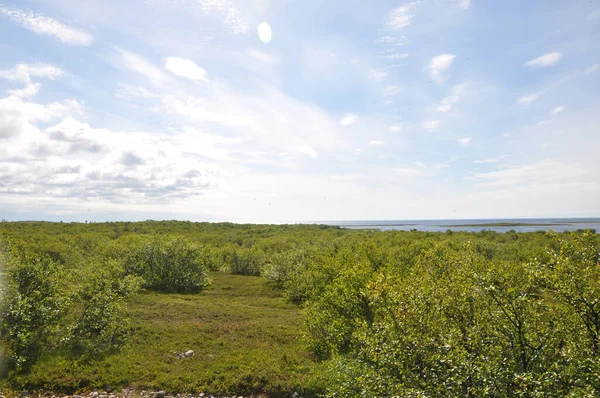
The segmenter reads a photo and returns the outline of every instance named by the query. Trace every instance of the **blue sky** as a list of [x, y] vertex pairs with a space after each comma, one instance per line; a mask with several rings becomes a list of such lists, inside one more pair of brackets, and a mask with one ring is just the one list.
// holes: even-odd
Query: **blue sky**
[[600, 2], [547, 1], [419, 0], [415, 1], [129, 0], [28, 0], [0, 2], [0, 217], [5, 219], [96, 220], [164, 218], [261, 222], [372, 219], [411, 219], [600, 216]]

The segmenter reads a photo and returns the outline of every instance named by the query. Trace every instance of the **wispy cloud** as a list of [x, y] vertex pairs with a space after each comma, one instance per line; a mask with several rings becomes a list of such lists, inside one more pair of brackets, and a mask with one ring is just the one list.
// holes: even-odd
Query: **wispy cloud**
[[135, 53], [126, 50], [118, 49], [121, 56], [121, 60], [124, 67], [144, 76], [155, 83], [160, 83], [165, 81], [169, 78], [163, 71], [141, 56]]
[[39, 14], [35, 14], [30, 11], [26, 11], [15, 8], [10, 8], [0, 5], [0, 15], [7, 17], [14, 22], [31, 31], [39, 35], [51, 36], [68, 45], [84, 46], [88, 46], [92, 44], [94, 39], [90, 33], [84, 30], [68, 26], [52, 18]]
[[421, 2], [419, 1], [414, 1], [394, 9], [388, 13], [386, 22], [386, 26], [391, 29], [397, 30], [402, 29], [408, 26], [412, 23], [414, 16], [414, 10], [416, 6]]
[[587, 68], [584, 72], [585, 75], [588, 75], [593, 73], [600, 69], [600, 64], [596, 64]]
[[565, 107], [563, 106], [557, 106], [549, 113], [552, 115], [556, 115], [564, 111]]
[[381, 58], [389, 60], [395, 60], [404, 59], [409, 57], [409, 54], [405, 53], [392, 53], [383, 55], [382, 56]]
[[432, 58], [428, 66], [430, 73], [431, 78], [437, 83], [440, 84], [444, 82], [447, 78], [444, 76], [444, 72], [451, 66], [455, 59], [455, 54], [442, 54]]
[[427, 130], [435, 130], [439, 128], [440, 126], [440, 121], [438, 120], [426, 120], [421, 122], [421, 127]]
[[64, 73], [61, 69], [49, 64], [43, 64], [39, 63], [35, 64], [27, 64], [21, 63], [10, 69], [4, 70], [0, 70], [0, 78], [26, 83], [30, 82], [30, 77], [40, 77], [47, 78], [52, 80], [63, 75]]
[[472, 142], [472, 138], [470, 137], [465, 137], [463, 138], [459, 138], [457, 141], [459, 145], [465, 147], [470, 146]]
[[384, 141], [380, 140], [371, 140], [368, 145], [370, 146], [377, 147], [382, 146], [386, 143]]
[[205, 15], [214, 15], [221, 19], [222, 23], [228, 28], [232, 34], [247, 34], [250, 30], [250, 25], [248, 19], [241, 12], [233, 1], [229, 0], [179, 0], [175, 1], [171, 0], [146, 0], [147, 3], [164, 3], [169, 4], [178, 9], [200, 9]]
[[468, 9], [470, 7], [471, 1], [472, 0], [459, 0], [459, 7], [463, 8], [464, 9]]
[[401, 88], [397, 86], [393, 85], [389, 85], [391, 86], [387, 86], [383, 89], [382, 94], [385, 97], [392, 97], [396, 96], [401, 93]]
[[524, 66], [530, 68], [543, 68], [552, 66], [559, 62], [563, 55], [559, 52], [552, 52], [554, 53], [549, 53], [528, 61], [524, 63]]
[[390, 125], [390, 130], [394, 132], [398, 132], [402, 130], [402, 126], [400, 125], [392, 125], [391, 127]]
[[406, 36], [402, 35], [400, 36], [383, 36], [378, 39], [377, 40], [378, 43], [383, 43], [392, 45], [397, 46], [402, 46], [410, 44], [410, 42], [407, 38]]
[[532, 187], [539, 185], [556, 184], [556, 183], [574, 181], [584, 173], [577, 164], [549, 158], [532, 163], [520, 165], [514, 165], [498, 171], [494, 171], [483, 173], [476, 173], [472, 178], [479, 181], [488, 186], [507, 186], [526, 185]]
[[152, 92], [146, 88], [141, 86], [137, 86], [133, 85], [120, 83], [116, 92], [116, 96], [123, 99], [144, 99], [157, 98], [158, 96], [157, 94]]
[[419, 169], [412, 167], [400, 167], [398, 168], [394, 168], [393, 170], [400, 173], [407, 174], [415, 174], [419, 173]]
[[379, 69], [373, 69], [369, 71], [369, 75], [372, 79], [377, 80], [382, 80], [388, 76], [389, 74], [389, 72], [385, 70]]
[[255, 49], [250, 49], [249, 51], [248, 49], [248, 54], [255, 59], [264, 63], [272, 64], [276, 64], [280, 62], [279, 58], [275, 55], [262, 51]]
[[519, 104], [526, 105], [538, 99], [542, 93], [543, 92], [538, 92], [534, 93], [528, 94], [527, 95], [520, 97], [517, 101]]
[[340, 124], [343, 126], [348, 126], [352, 125], [356, 123], [358, 119], [358, 116], [354, 114], [350, 113], [346, 113], [340, 121]]
[[468, 84], [466, 83], [453, 86], [450, 95], [442, 99], [442, 100], [437, 109], [441, 112], [449, 112], [453, 107], [461, 98]]
[[474, 160], [473, 163], [478, 164], [493, 163], [497, 163], [501, 161], [510, 157], [512, 157], [509, 155], [500, 155], [502, 156], [488, 158], [480, 160]]
[[13, 68], [6, 70], [0, 70], [0, 78], [14, 81], [26, 84], [24, 88], [9, 90], [9, 94], [17, 97], [28, 98], [35, 96], [38, 92], [41, 86], [40, 84], [31, 80], [32, 77], [40, 77], [52, 80], [64, 74], [62, 70], [52, 65], [46, 64], [19, 64]]
[[182, 77], [195, 81], [201, 81], [206, 80], [206, 71], [191, 60], [183, 58], [175, 57], [170, 57], [165, 59], [165, 66], [167, 70], [176, 75]]

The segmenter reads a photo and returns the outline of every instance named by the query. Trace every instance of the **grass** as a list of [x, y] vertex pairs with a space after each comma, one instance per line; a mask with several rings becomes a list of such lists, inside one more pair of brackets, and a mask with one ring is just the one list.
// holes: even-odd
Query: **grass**
[[[46, 358], [34, 366], [30, 374], [14, 378], [16, 382], [31, 388], [66, 392], [95, 389], [118, 389], [126, 386], [138, 389], [162, 389], [168, 392], [202, 392], [216, 394], [263, 394], [269, 396], [288, 396], [295, 390], [309, 397], [318, 390], [317, 371], [318, 366], [308, 355], [301, 340], [302, 316], [300, 307], [288, 303], [260, 277], [240, 276], [221, 273], [212, 273], [212, 285], [199, 294], [182, 295], [145, 292], [136, 297], [129, 305], [134, 331], [130, 344], [118, 354], [87, 363], [75, 361], [67, 357]], [[177, 359], [175, 354], [191, 349], [196, 353], [189, 358]]]

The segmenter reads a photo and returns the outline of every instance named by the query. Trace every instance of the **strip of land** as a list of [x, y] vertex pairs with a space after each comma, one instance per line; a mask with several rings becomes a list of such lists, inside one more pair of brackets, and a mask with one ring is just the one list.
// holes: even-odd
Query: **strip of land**
[[563, 223], [534, 223], [502, 222], [496, 223], [483, 223], [461, 224], [441, 224], [437, 226], [442, 227], [512, 227], [533, 226], [552, 226], [567, 225]]

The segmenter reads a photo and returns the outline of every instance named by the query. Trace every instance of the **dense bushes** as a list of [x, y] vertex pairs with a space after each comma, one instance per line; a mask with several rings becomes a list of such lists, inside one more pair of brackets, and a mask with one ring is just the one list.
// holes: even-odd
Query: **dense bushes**
[[125, 250], [116, 251], [119, 255], [113, 257], [124, 262], [125, 271], [127, 274], [140, 276], [143, 280], [144, 287], [160, 291], [169, 292], [189, 293], [199, 291], [208, 284], [207, 268], [204, 263], [201, 250], [183, 239], [158, 236], [147, 241], [139, 242], [129, 240], [129, 244], [136, 242]]
[[0, 333], [5, 355], [13, 367], [23, 369], [29, 367], [42, 353], [59, 345], [61, 336], [59, 324], [67, 309], [70, 299], [60, 290], [60, 270], [52, 260], [18, 251], [14, 249], [11, 253], [0, 253], [2, 268], [3, 289], [0, 318], [2, 322], [0, 326]]
[[88, 356], [94, 356], [113, 351], [126, 343], [130, 333], [129, 319], [125, 317], [126, 299], [138, 291], [142, 282], [141, 278], [126, 274], [120, 264], [114, 262], [110, 262], [96, 267], [90, 273], [81, 287], [73, 296], [75, 301], [80, 303], [70, 314], [75, 320], [69, 327], [69, 333], [66, 342], [74, 353]]
[[557, 239], [558, 250], [552, 251], [548, 262], [519, 263], [489, 260], [487, 255], [476, 250], [473, 244], [467, 244], [458, 250], [450, 245], [440, 245], [421, 255], [418, 262], [406, 275], [395, 268], [358, 265], [343, 272], [319, 295], [309, 300], [306, 320], [310, 346], [315, 354], [328, 359], [331, 396], [353, 397], [358, 396], [510, 397], [515, 396], [596, 396], [600, 391], [600, 357], [598, 353], [600, 286], [597, 241], [593, 235], [579, 235]]
[[28, 252], [15, 243], [2, 251], [2, 275], [4, 290], [1, 295], [0, 332], [4, 359], [8, 361], [10, 369], [18, 371], [27, 370], [40, 356], [60, 351], [78, 357], [100, 356], [119, 348], [126, 342], [129, 331], [128, 320], [125, 316], [125, 299], [138, 290], [139, 282], [136, 277], [125, 277], [121, 266], [113, 263], [97, 264], [94, 270], [88, 270], [81, 280], [75, 274], [67, 272], [47, 256]]
[[10, 253], [1, 338], [14, 366], [24, 369], [44, 352], [63, 350], [76, 357], [101, 355], [124, 345], [130, 330], [123, 316], [127, 298], [141, 286], [164, 292], [196, 293], [207, 285], [207, 270], [246, 275], [262, 275], [288, 300], [304, 306], [306, 346], [327, 370], [325, 377], [329, 396], [475, 397], [594, 396], [600, 395], [600, 269], [598, 253], [599, 236], [581, 231], [573, 234], [466, 232], [443, 233], [354, 231], [314, 226], [261, 226], [175, 222], [145, 222], [141, 223], [71, 224], [2, 224], [7, 238], [14, 242]]

